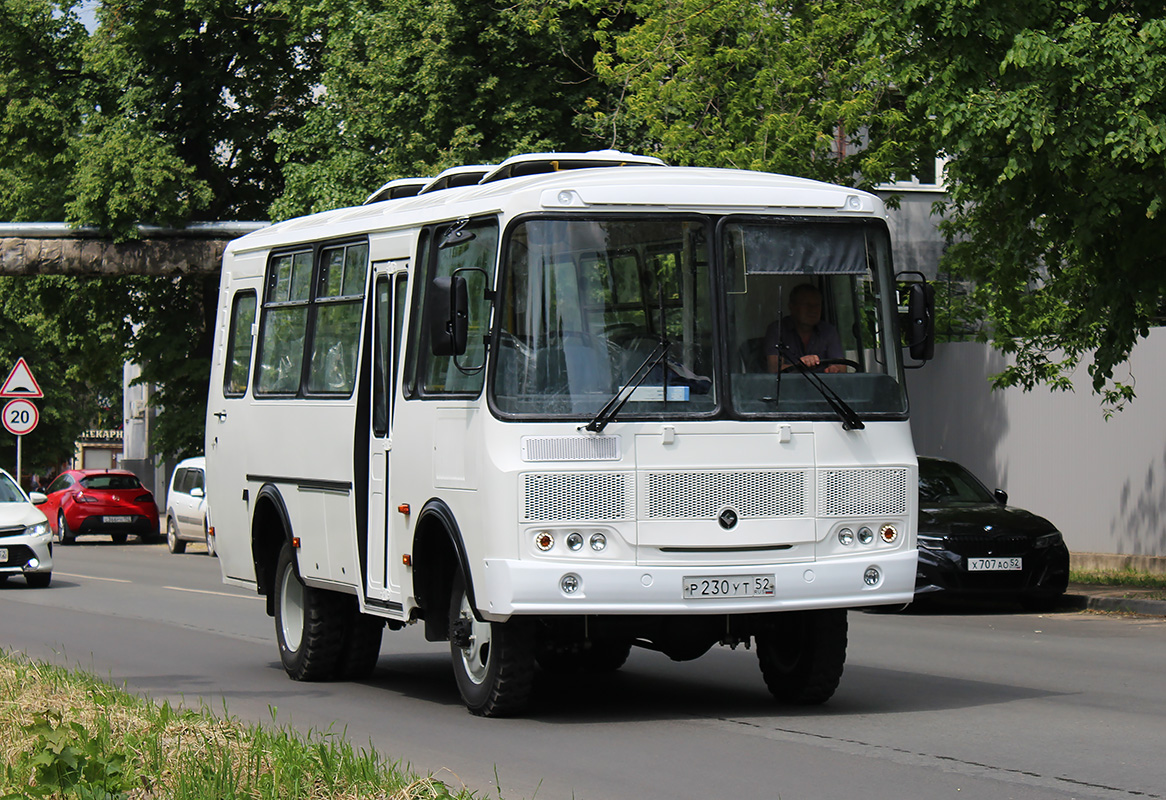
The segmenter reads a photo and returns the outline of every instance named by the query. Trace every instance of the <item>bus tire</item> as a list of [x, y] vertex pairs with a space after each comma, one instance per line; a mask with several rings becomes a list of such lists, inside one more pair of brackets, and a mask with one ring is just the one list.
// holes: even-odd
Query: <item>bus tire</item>
[[775, 613], [773, 629], [756, 636], [759, 664], [767, 687], [778, 702], [793, 705], [817, 705], [825, 702], [834, 694], [843, 672], [847, 642], [847, 613], [845, 609], [822, 610]]
[[317, 681], [334, 677], [340, 658], [345, 630], [345, 596], [304, 585], [298, 575], [293, 548], [286, 542], [280, 553], [276, 571], [275, 592], [275, 624], [282, 665], [290, 678], [299, 681]]
[[451, 654], [458, 689], [469, 711], [477, 716], [494, 717], [510, 715], [523, 710], [529, 701], [534, 677], [535, 638], [530, 620], [518, 618], [502, 623], [476, 620], [466, 590], [466, 579], [459, 569], [453, 581], [449, 613]]
[[337, 665], [336, 678], [340, 680], [358, 680], [366, 678], [375, 670], [379, 657], [385, 623], [384, 619], [360, 613], [355, 599], [352, 604], [351, 613], [344, 635], [341, 654]]

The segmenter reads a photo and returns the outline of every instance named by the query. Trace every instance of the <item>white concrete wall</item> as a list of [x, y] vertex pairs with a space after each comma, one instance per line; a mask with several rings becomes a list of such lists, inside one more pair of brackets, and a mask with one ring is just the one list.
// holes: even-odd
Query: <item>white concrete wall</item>
[[1051, 519], [1064, 534], [1071, 551], [1136, 556], [1166, 556], [1166, 328], [1157, 328], [1134, 349], [1128, 369], [1118, 372], [1118, 378], [1135, 384], [1137, 400], [1106, 422], [1099, 398], [1093, 394], [1085, 367], [1078, 369], [1075, 392], [1053, 392], [1040, 387], [1028, 393], [1015, 389], [992, 391], [987, 378], [1005, 367], [1005, 358], [982, 343], [956, 343], [937, 346], [935, 359], [921, 369], [908, 372], [913, 432], [918, 453], [956, 459], [977, 474], [990, 488], [1001, 487], [1009, 493], [1011, 503]]

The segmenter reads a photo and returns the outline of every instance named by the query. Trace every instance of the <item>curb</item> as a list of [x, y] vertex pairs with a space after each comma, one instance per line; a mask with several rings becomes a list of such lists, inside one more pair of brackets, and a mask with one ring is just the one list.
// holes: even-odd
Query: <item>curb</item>
[[1062, 596], [1061, 601], [1062, 606], [1069, 609], [1120, 612], [1154, 616], [1166, 616], [1166, 601], [1159, 600], [1075, 594], [1067, 594]]

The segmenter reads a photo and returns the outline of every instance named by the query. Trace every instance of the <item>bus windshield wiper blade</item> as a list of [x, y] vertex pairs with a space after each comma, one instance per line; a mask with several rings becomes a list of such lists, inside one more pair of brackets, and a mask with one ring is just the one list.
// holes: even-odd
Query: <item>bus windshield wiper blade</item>
[[634, 392], [643, 382], [652, 369], [666, 357], [671, 343], [667, 340], [661, 340], [656, 347], [635, 370], [626, 384], [618, 390], [614, 396], [603, 406], [595, 416], [583, 429], [597, 433], [602, 432], [626, 403]]
[[790, 354], [787, 345], [782, 348], [786, 350], [786, 360], [805, 377], [810, 384], [816, 388], [840, 419], [844, 430], [861, 430], [866, 427], [858, 414], [847, 404], [815, 373]]

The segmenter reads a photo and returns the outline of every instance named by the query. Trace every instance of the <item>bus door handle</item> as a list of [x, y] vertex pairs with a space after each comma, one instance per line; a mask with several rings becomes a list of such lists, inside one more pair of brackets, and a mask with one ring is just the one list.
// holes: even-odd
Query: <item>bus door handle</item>
[[225, 420], [228, 414], [224, 411], [219, 411], [217, 412], [213, 412], [213, 416], [214, 416], [221, 422]]

